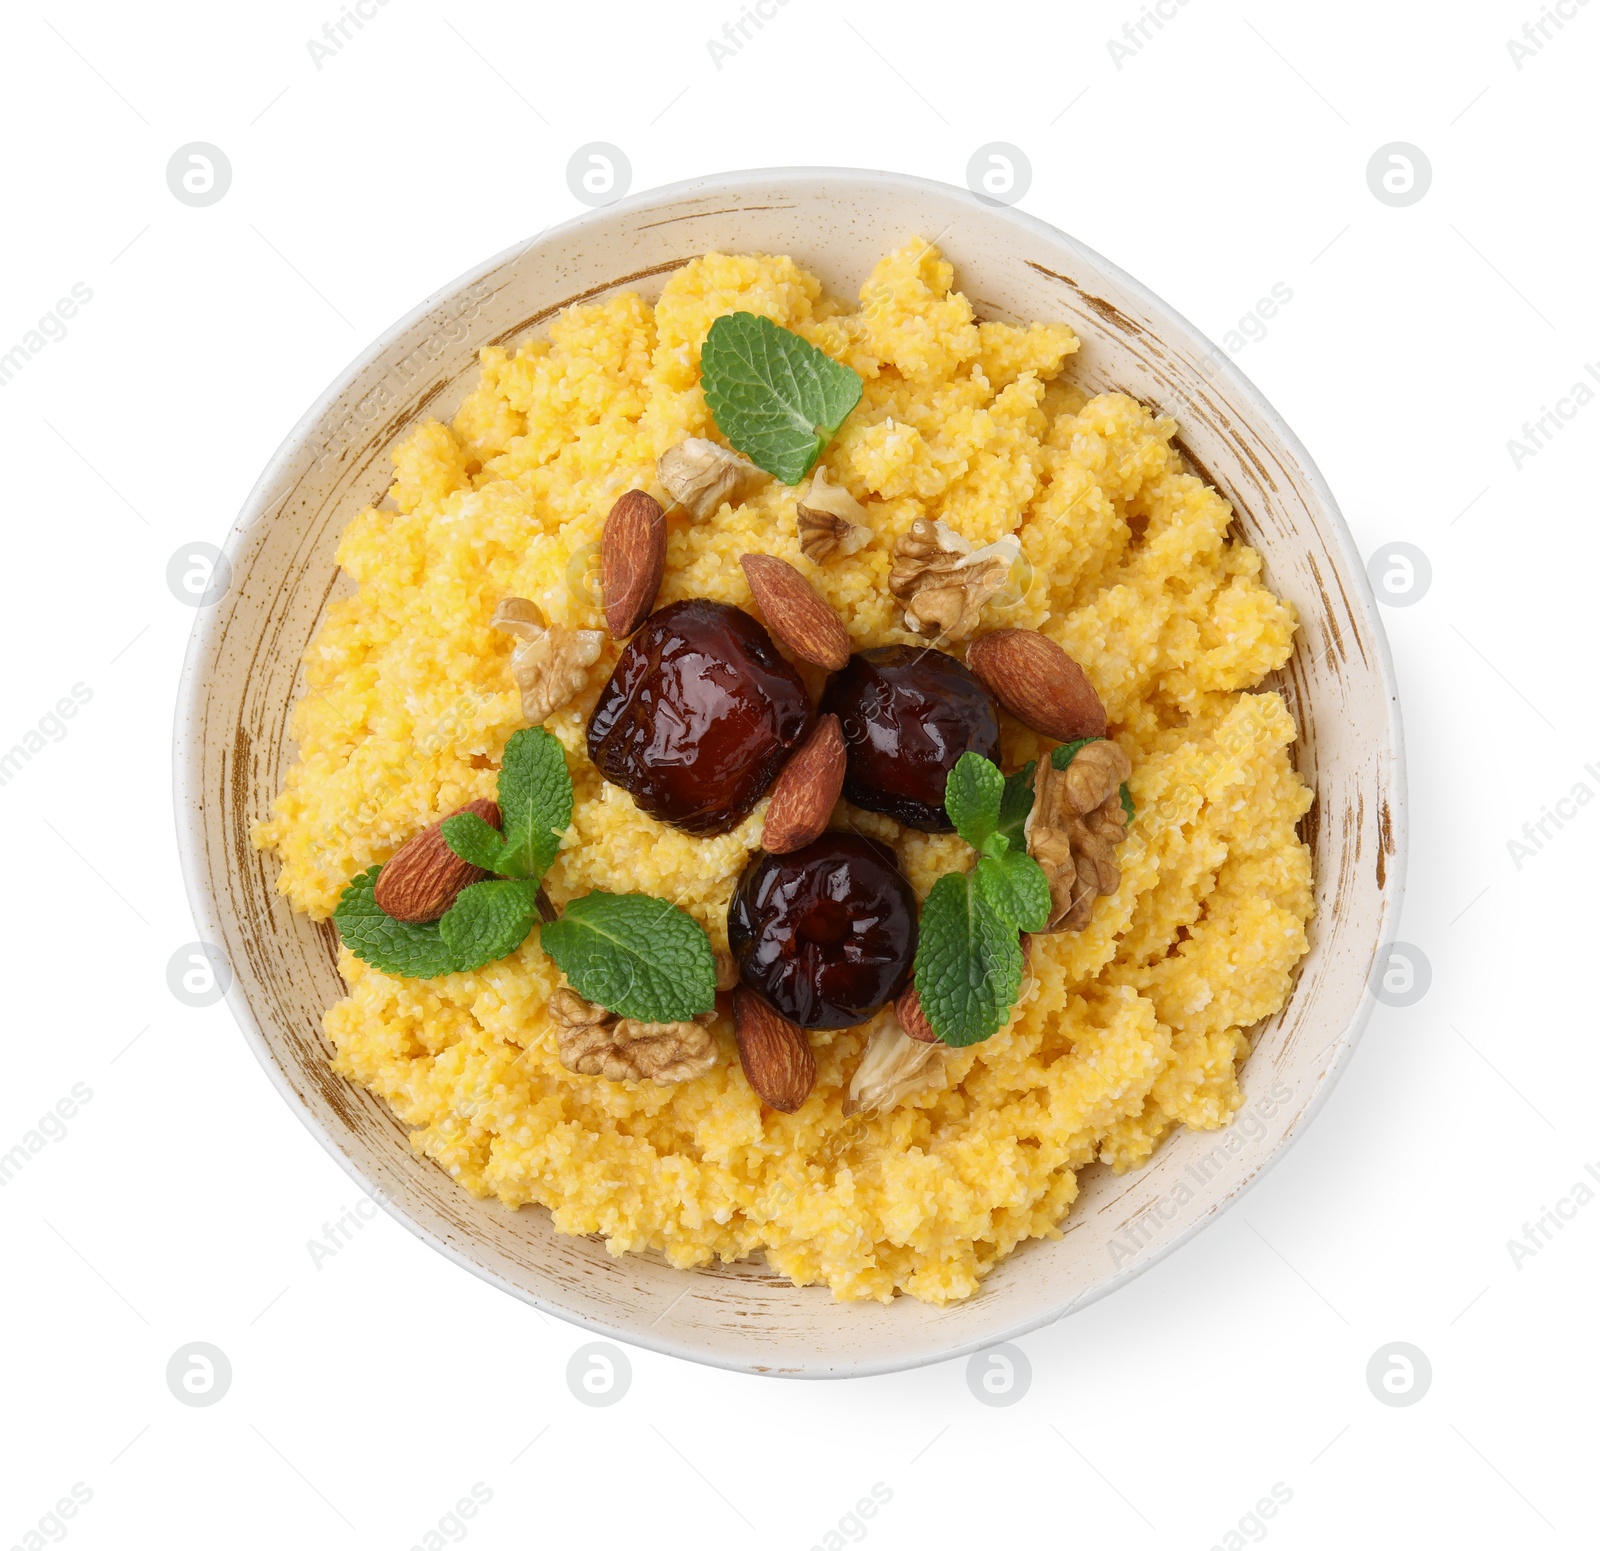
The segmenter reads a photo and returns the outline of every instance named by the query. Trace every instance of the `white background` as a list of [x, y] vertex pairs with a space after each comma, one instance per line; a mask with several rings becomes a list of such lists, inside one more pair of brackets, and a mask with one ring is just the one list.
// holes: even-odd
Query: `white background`
[[[81, 1082], [93, 1098], [0, 1192], [0, 1548], [20, 1543], [76, 1481], [94, 1496], [63, 1528], [75, 1547], [413, 1547], [479, 1481], [494, 1495], [464, 1527], [470, 1546], [765, 1544], [819, 1546], [876, 1482], [893, 1496], [861, 1529], [882, 1550], [1013, 1538], [1046, 1545], [1209, 1546], [1258, 1537], [1286, 1546], [1591, 1544], [1599, 1200], [1518, 1266], [1506, 1245], [1600, 1161], [1592, 975], [1599, 806], [1587, 807], [1518, 869], [1506, 843], [1600, 762], [1594, 687], [1594, 405], [1518, 471], [1505, 444], [1598, 360], [1593, 182], [1600, 4], [1584, 7], [1518, 70], [1506, 46], [1538, 4], [1190, 2], [1118, 69], [1107, 50], [1137, 3], [893, 7], [792, 0], [719, 71], [706, 45], [739, 11], [734, 0], [550, 8], [392, 0], [319, 71], [305, 46], [339, 8], [306, 0], [270, 7], [47, 5], [8, 18], [0, 352], [81, 281], [94, 299], [0, 391], [7, 510], [0, 748], [22, 738], [78, 683], [93, 699], [0, 793], [8, 978], [0, 1153]], [[742, 1378], [633, 1350], [631, 1391], [611, 1409], [580, 1406], [564, 1379], [583, 1332], [541, 1316], [456, 1269], [384, 1216], [317, 1269], [305, 1246], [356, 1199], [352, 1185], [273, 1092], [222, 1005], [194, 1011], [167, 991], [168, 958], [194, 935], [173, 852], [168, 753], [176, 675], [194, 614], [166, 589], [168, 557], [193, 539], [217, 540], [286, 429], [360, 347], [424, 295], [511, 242], [581, 212], [564, 173], [574, 148], [601, 139], [628, 152], [635, 190], [729, 167], [811, 163], [893, 168], [959, 184], [979, 144], [1014, 142], [1034, 167], [1024, 207], [1108, 254], [1218, 339], [1280, 281], [1294, 296], [1238, 360], [1307, 441], [1366, 553], [1404, 539], [1432, 560], [1432, 590], [1411, 608], [1386, 608], [1410, 739], [1411, 868], [1403, 931], [1432, 960], [1432, 989], [1410, 1009], [1380, 1007], [1341, 1085], [1297, 1149], [1229, 1216], [1127, 1289], [1024, 1342], [1034, 1379], [1014, 1406], [980, 1406], [959, 1363], [848, 1384]], [[198, 1339], [229, 1355], [233, 1386], [214, 1407], [180, 1406], [164, 1382], [168, 1357]], [[168, 157], [197, 139], [225, 149], [234, 183], [218, 204], [189, 209], [167, 191]], [[1434, 182], [1420, 203], [1391, 209], [1367, 189], [1368, 157], [1396, 139], [1424, 149]], [[1401, 1340], [1428, 1354], [1432, 1389], [1409, 1408], [1381, 1405], [1364, 1378], [1373, 1352]], [[1238, 1523], [1277, 1482], [1293, 1494], [1273, 1519]]]

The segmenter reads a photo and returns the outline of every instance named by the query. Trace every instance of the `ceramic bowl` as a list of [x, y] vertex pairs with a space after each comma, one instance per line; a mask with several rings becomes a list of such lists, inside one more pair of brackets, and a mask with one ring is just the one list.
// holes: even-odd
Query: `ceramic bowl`
[[[1042, 221], [951, 187], [887, 173], [807, 168], [717, 175], [647, 193], [586, 215], [499, 255], [429, 299], [361, 354], [291, 432], [252, 492], [230, 534], [231, 587], [199, 617], [184, 668], [175, 736], [177, 833], [200, 938], [223, 949], [233, 972], [228, 1001], [261, 1065], [314, 1135], [392, 1215], [457, 1263], [536, 1307], [608, 1337], [735, 1370], [798, 1376], [864, 1375], [947, 1359], [1023, 1334], [1117, 1288], [1216, 1219], [1307, 1126], [1350, 1054], [1369, 1011], [1368, 975], [1397, 918], [1405, 852], [1402, 734], [1391, 662], [1360, 558], [1323, 480], [1296, 436], [1220, 351], [1172, 309], [1106, 260]], [[652, 299], [674, 269], [707, 250], [789, 253], [836, 294], [851, 298], [880, 255], [918, 234], [937, 240], [982, 317], [1067, 321], [1083, 341], [1068, 370], [1089, 390], [1121, 389], [1177, 418], [1182, 454], [1233, 504], [1240, 529], [1263, 556], [1268, 584], [1297, 605], [1302, 623], [1293, 660], [1275, 677], [1301, 729], [1294, 757], [1318, 796], [1304, 826], [1317, 868], [1312, 944], [1285, 1010], [1258, 1028], [1242, 1077], [1246, 1106], [1227, 1132], [1171, 1134], [1144, 1168], [1119, 1176], [1092, 1165], [1059, 1240], [1029, 1242], [993, 1272], [972, 1300], [938, 1309], [904, 1296], [889, 1304], [837, 1302], [825, 1288], [797, 1289], [759, 1262], [682, 1272], [651, 1256], [611, 1257], [601, 1240], [556, 1234], [546, 1211], [476, 1200], [410, 1147], [406, 1130], [383, 1102], [331, 1072], [321, 1016], [342, 994], [333, 928], [294, 915], [272, 886], [277, 865], [250, 845], [250, 825], [266, 813], [294, 753], [287, 729], [303, 654], [337, 585], [336, 542], [348, 518], [388, 489], [392, 448], [424, 414], [447, 420], [474, 380], [479, 346], [520, 344], [568, 306], [630, 287]]]

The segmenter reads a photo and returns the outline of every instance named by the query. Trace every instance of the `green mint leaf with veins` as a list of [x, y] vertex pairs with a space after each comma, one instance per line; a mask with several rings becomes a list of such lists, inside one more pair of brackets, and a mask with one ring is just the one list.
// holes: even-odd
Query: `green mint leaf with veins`
[[823, 449], [861, 398], [862, 378], [798, 335], [757, 314], [739, 311], [714, 320], [701, 351], [701, 386], [715, 423], [733, 447], [761, 468], [792, 487], [809, 473]]
[[342, 894], [333, 918], [343, 944], [360, 960], [386, 973], [412, 979], [430, 979], [453, 972], [454, 955], [443, 939], [439, 923], [415, 924], [396, 921], [378, 906], [373, 893], [382, 867], [375, 867], [353, 879]]
[[1018, 851], [1025, 849], [1024, 828], [1034, 803], [1034, 791], [1033, 784], [1037, 761], [1030, 761], [1023, 767], [1005, 779], [996, 832], [1007, 840], [1011, 849]]
[[447, 818], [441, 823], [441, 833], [450, 850], [457, 856], [491, 873], [499, 873], [506, 844], [502, 833], [475, 813], [459, 813]]
[[975, 874], [949, 873], [938, 879], [923, 905], [913, 978], [924, 1014], [943, 1043], [960, 1048], [988, 1039], [1006, 1023], [1021, 988], [1023, 962], [1016, 929], [1000, 917], [984, 895]]
[[1040, 932], [1048, 924], [1051, 902], [1048, 880], [1041, 866], [1022, 850], [981, 857], [973, 874], [978, 892], [999, 918], [1017, 931]]
[[1119, 794], [1124, 815], [1125, 825], [1131, 824], [1135, 816], [1135, 810], [1128, 784], [1124, 781], [1119, 788]]
[[704, 930], [694, 919], [668, 902], [641, 894], [620, 895], [598, 890], [569, 903], [560, 919], [540, 927], [541, 944], [579, 995], [619, 1016], [651, 1022], [682, 1021], [714, 1008], [716, 973], [711, 946]]
[[508, 877], [540, 879], [556, 856], [562, 836], [572, 820], [573, 790], [561, 741], [544, 729], [533, 727], [516, 731], [505, 746], [499, 778], [498, 798], [505, 841], [500, 863], [491, 869]]
[[946, 812], [960, 837], [976, 849], [982, 849], [997, 827], [1004, 790], [1004, 779], [996, 765], [977, 753], [970, 751], [962, 754], [947, 776], [944, 803]]
[[462, 891], [438, 923], [439, 932], [452, 957], [452, 967], [457, 972], [475, 969], [511, 954], [523, 943], [537, 918], [537, 881], [522, 879], [498, 879], [473, 884]]

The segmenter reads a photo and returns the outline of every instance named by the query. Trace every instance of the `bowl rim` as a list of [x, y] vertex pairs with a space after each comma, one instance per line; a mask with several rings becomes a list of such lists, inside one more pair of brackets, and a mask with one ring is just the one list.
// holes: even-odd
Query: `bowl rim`
[[[1404, 900], [1409, 842], [1404, 726], [1392, 653], [1366, 567], [1331, 489], [1300, 438], [1228, 353], [1146, 285], [1051, 222], [936, 180], [884, 170], [818, 166], [755, 168], [703, 175], [651, 188], [548, 226], [475, 264], [400, 316], [351, 359], [287, 432], [258, 476], [229, 528], [223, 548], [231, 563], [258, 524], [272, 520], [269, 493], [309, 432], [319, 425], [346, 390], [396, 339], [438, 307], [516, 258], [598, 219], [640, 212], [693, 196], [739, 196], [766, 192], [774, 182], [879, 187], [974, 199], [990, 214], [1073, 251], [1190, 339], [1237, 395], [1246, 399], [1280, 446], [1294, 458], [1329, 519], [1330, 534], [1372, 628], [1378, 671], [1388, 707], [1388, 739], [1394, 755], [1389, 798], [1393, 847], [1387, 865], [1393, 880], [1386, 912], [1391, 925], [1398, 922]], [[1255, 1186], [1300, 1140], [1344, 1073], [1376, 1006], [1369, 988], [1335, 1041], [1327, 1067], [1292, 1127], [1266, 1157], [1200, 1218], [1081, 1294], [1018, 1319], [995, 1333], [958, 1342], [934, 1355], [908, 1355], [883, 1361], [835, 1359], [827, 1366], [786, 1372], [681, 1342], [651, 1326], [640, 1330], [560, 1306], [510, 1281], [426, 1228], [372, 1181], [296, 1094], [275, 1058], [235, 976], [224, 997], [253, 1054], [284, 1101], [351, 1179], [391, 1217], [443, 1256], [522, 1302], [596, 1335], [664, 1355], [734, 1372], [809, 1379], [868, 1377], [951, 1361], [1021, 1338], [1105, 1297], [1191, 1241]], [[191, 914], [204, 942], [218, 940], [221, 915], [205, 879], [203, 835], [193, 818], [203, 776], [197, 729], [202, 719], [205, 686], [202, 673], [223, 620], [217, 610], [198, 609], [178, 679], [173, 728], [174, 817], [179, 859]]]

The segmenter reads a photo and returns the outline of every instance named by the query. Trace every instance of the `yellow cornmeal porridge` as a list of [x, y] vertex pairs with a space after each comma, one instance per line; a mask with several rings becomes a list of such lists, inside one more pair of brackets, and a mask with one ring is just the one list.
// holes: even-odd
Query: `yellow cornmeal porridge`
[[[1084, 666], [1133, 765], [1134, 823], [1120, 851], [1121, 888], [1099, 901], [1087, 930], [1032, 938], [1030, 973], [1010, 1027], [944, 1062], [941, 1078], [888, 1113], [843, 1117], [840, 1107], [867, 1030], [812, 1033], [818, 1080], [797, 1114], [764, 1110], [743, 1075], [725, 1008], [716, 1027], [723, 1060], [709, 1075], [671, 1088], [575, 1075], [561, 1065], [546, 1008], [559, 976], [533, 933], [511, 958], [435, 981], [394, 979], [341, 952], [349, 995], [326, 1015], [337, 1070], [381, 1095], [412, 1128], [414, 1145], [477, 1195], [548, 1206], [560, 1231], [604, 1234], [613, 1252], [656, 1248], [681, 1267], [758, 1253], [798, 1284], [825, 1282], [839, 1298], [961, 1300], [1021, 1239], [1053, 1235], [1076, 1195], [1075, 1171], [1098, 1158], [1119, 1171], [1143, 1162], [1171, 1126], [1224, 1127], [1239, 1104], [1245, 1028], [1281, 1008], [1307, 941], [1312, 864], [1295, 828], [1312, 799], [1287, 758], [1296, 731], [1278, 694], [1242, 694], [1289, 657], [1295, 613], [1261, 586], [1259, 555], [1227, 535], [1231, 509], [1171, 449], [1176, 426], [1119, 393], [1088, 398], [1061, 374], [1078, 342], [1065, 325], [978, 323], [938, 251], [919, 239], [883, 259], [849, 311], [787, 257], [706, 255], [673, 273], [655, 307], [629, 293], [561, 314], [544, 342], [482, 352], [482, 380], [450, 425], [426, 422], [398, 449], [392, 509], [364, 510], [345, 531], [338, 558], [360, 591], [335, 605], [306, 658], [308, 692], [293, 712], [301, 757], [256, 840], [283, 861], [278, 887], [315, 918], [330, 915], [345, 884], [443, 814], [494, 791], [501, 748], [521, 723], [508, 639], [487, 623], [501, 598], [532, 598], [556, 624], [602, 628], [594, 561], [606, 512], [631, 487], [656, 493], [656, 458], [686, 435], [718, 438], [699, 388], [698, 346], [719, 314], [753, 311], [799, 333], [866, 379], [862, 401], [823, 456], [829, 476], [865, 502], [877, 537], [861, 552], [813, 566], [796, 541], [796, 490], [769, 479], [745, 503], [696, 524], [674, 513], [660, 604], [697, 595], [754, 609], [738, 556], [763, 550], [795, 563], [839, 611], [856, 647], [915, 641], [886, 585], [894, 542], [918, 517], [938, 518], [977, 543], [1017, 530], [1025, 558], [981, 625], [1042, 629]], [[547, 723], [566, 748], [577, 800], [572, 825], [546, 883], [557, 905], [592, 889], [650, 893], [682, 904], [724, 948], [727, 902], [760, 834], [766, 800], [731, 834], [698, 840], [646, 817], [587, 760], [584, 729], [619, 648], [610, 639], [581, 696]], [[972, 856], [964, 843], [842, 805], [834, 820], [891, 843], [919, 895]], [[1006, 769], [1051, 746], [1003, 714]]]

